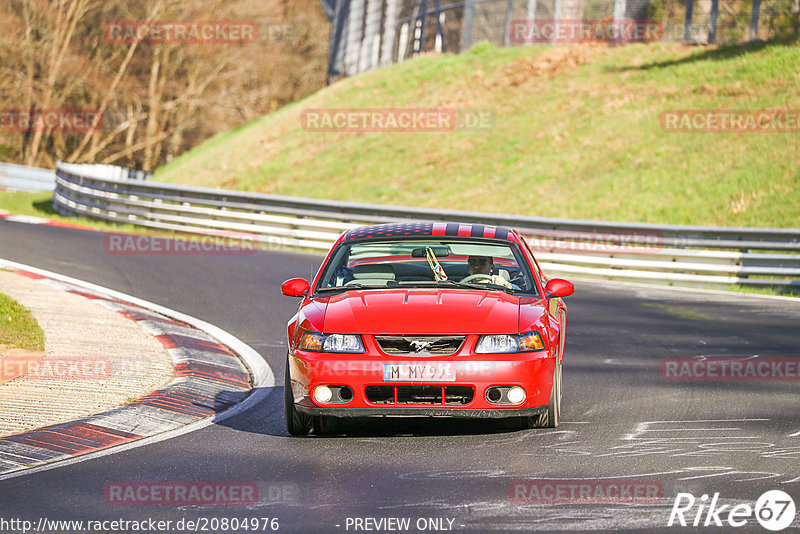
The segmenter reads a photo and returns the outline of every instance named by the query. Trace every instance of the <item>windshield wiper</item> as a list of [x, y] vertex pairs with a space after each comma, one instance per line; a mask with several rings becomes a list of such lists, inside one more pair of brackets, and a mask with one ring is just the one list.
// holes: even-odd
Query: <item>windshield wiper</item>
[[342, 286], [335, 286], [320, 288], [317, 289], [316, 292], [320, 292], [343, 291], [353, 289], [366, 289], [381, 288], [385, 288], [388, 286], [380, 285], [366, 285], [359, 283], [355, 283]]
[[359, 289], [363, 288], [363, 284], [352, 284], [345, 286], [335, 286], [319, 288], [315, 291], [319, 293], [325, 292], [340, 291], [352, 289]]
[[470, 288], [477, 289], [486, 289], [489, 284], [470, 283], [466, 283], [449, 279], [447, 280], [438, 281], [436, 285], [439, 286], [449, 286]]
[[426, 286], [447, 287], [464, 288], [484, 290], [503, 290], [510, 293], [514, 292], [513, 288], [509, 288], [495, 284], [468, 283], [470, 282], [465, 283], [449, 279], [448, 280], [432, 281], [417, 281], [401, 282], [401, 285], [417, 285], [425, 287]]
[[498, 284], [488, 283], [484, 284], [480, 283], [472, 283], [468, 282], [466, 283], [458, 281], [450, 280], [444, 280], [437, 283], [438, 286], [451, 286], [485, 290], [490, 289], [499, 290], [503, 290], [510, 293], [513, 292], [513, 288], [508, 288]]

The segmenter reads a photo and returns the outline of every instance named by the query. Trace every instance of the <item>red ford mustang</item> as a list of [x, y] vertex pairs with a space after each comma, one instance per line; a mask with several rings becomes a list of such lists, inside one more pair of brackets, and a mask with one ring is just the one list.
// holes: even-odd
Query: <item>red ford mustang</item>
[[288, 355], [285, 377], [285, 407], [287, 430], [294, 435], [331, 432], [342, 417], [389, 416], [505, 418], [521, 418], [528, 426], [557, 427], [561, 398], [561, 371], [566, 329], [566, 306], [561, 298], [572, 294], [574, 285], [563, 279], [546, 280], [525, 241], [513, 230], [501, 227], [452, 223], [397, 223], [356, 228], [343, 233], [330, 250], [311, 284], [297, 277], [282, 284], [283, 294], [302, 298], [298, 311], [288, 323]]

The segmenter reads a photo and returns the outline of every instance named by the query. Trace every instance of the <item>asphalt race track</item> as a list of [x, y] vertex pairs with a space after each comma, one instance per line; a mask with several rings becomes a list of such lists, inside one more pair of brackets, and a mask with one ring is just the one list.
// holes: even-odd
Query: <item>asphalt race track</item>
[[[718, 497], [717, 506], [754, 503], [767, 490], [785, 490], [800, 506], [800, 381], [667, 381], [660, 374], [660, 361], [675, 357], [722, 356], [799, 359], [800, 304], [764, 299], [577, 281], [575, 295], [568, 298], [569, 324], [563, 376], [564, 392], [561, 426], [551, 430], [515, 430], [493, 422], [385, 421], [351, 427], [347, 436], [292, 438], [285, 431], [282, 406], [286, 324], [298, 302], [280, 294], [280, 282], [294, 276], [311, 277], [321, 257], [275, 250], [254, 255], [158, 256], [107, 255], [101, 233], [0, 221], [0, 257], [96, 283], [184, 312], [227, 330], [260, 353], [273, 369], [278, 385], [259, 406], [222, 423], [166, 441], [0, 482], [0, 518], [67, 520], [207, 520], [208, 532], [235, 532], [210, 519], [278, 518], [277, 532], [516, 532], [662, 530], [669, 532], [767, 532], [753, 518], [743, 527], [692, 527], [698, 505], [686, 512], [688, 527], [666, 527], [675, 498], [680, 492]], [[251, 482], [259, 485], [259, 500], [252, 505], [118, 505], [106, 503], [103, 490], [109, 482], [153, 482], [186, 481]], [[514, 502], [513, 481], [536, 481], [540, 489], [555, 479], [609, 489], [612, 483], [648, 484], [661, 492], [655, 502], [634, 505], [624, 499], [561, 501], [543, 494], [542, 502]], [[388, 518], [410, 518], [408, 530], [389, 530]], [[798, 531], [799, 518], [785, 532]], [[76, 532], [51, 528], [48, 532]]]

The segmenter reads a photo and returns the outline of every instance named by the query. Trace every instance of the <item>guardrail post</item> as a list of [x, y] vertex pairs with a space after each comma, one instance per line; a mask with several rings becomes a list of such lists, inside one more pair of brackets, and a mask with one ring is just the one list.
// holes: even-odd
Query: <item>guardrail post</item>
[[559, 23], [563, 16], [563, 0], [554, 0], [554, 26], [552, 42], [555, 45], [558, 41], [559, 27]]
[[526, 10], [526, 20], [528, 27], [534, 23], [536, 18], [537, 0], [528, 0]]
[[510, 28], [512, 19], [513, 5], [513, 0], [508, 0], [507, 5], [505, 21], [504, 30], [504, 46], [506, 47], [510, 46]]
[[344, 74], [344, 61], [345, 41], [343, 37], [347, 19], [347, 14], [349, 10], [349, 0], [341, 0], [335, 2], [335, 8], [332, 24], [332, 29], [330, 37], [328, 61], [328, 67], [326, 77], [326, 83], [330, 84], [338, 77]]
[[398, 56], [394, 53], [395, 39], [397, 28], [396, 18], [397, 20], [398, 0], [386, 0], [385, 9], [385, 25], [381, 39], [380, 65], [387, 65], [392, 63], [392, 58]]
[[461, 48], [462, 52], [466, 51], [472, 46], [472, 35], [474, 16], [474, 8], [475, 0], [465, 0], [463, 21], [462, 25]]
[[442, 23], [442, 18], [444, 13], [442, 12], [440, 4], [440, 0], [435, 0], [434, 3], [435, 8], [436, 26], [436, 36], [435, 43], [439, 43], [439, 47], [435, 47], [435, 52], [446, 52], [446, 43], [443, 30]]
[[348, 35], [346, 36], [345, 67], [348, 75], [355, 74], [361, 72], [361, 52], [366, 45], [365, 42], [366, 33], [365, 22], [365, 10], [368, 0], [349, 0], [348, 23]]
[[685, 44], [691, 42], [691, 27], [693, 14], [693, 10], [694, 0], [687, 0], [685, 17], [684, 26], [684, 31], [683, 40]]
[[415, 29], [415, 36], [414, 55], [418, 55], [419, 53], [424, 52], [425, 42], [425, 34], [427, 15], [427, 0], [421, 0], [421, 4], [418, 27], [419, 34], [417, 35]]
[[750, 24], [749, 31], [749, 40], [752, 41], [757, 39], [757, 33], [758, 29], [759, 19], [761, 0], [753, 0], [753, 4]]
[[[625, 18], [626, 13], [627, 9], [627, 0], [614, 0], [613, 15], [613, 19], [618, 28], [621, 20]], [[615, 41], [620, 41], [622, 37], [622, 32], [619, 32], [616, 37]]]
[[717, 29], [718, 9], [719, 8], [718, 4], [719, 0], [712, 0], [711, 5], [709, 24], [708, 43], [711, 44], [715, 44], [716, 40]]

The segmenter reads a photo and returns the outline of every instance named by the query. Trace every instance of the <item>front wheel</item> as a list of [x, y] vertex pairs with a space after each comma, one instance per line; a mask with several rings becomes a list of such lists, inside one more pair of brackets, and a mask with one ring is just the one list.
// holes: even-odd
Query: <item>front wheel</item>
[[287, 431], [292, 435], [307, 435], [311, 429], [312, 423], [311, 417], [301, 413], [296, 410], [291, 385], [291, 380], [289, 368], [288, 358], [287, 356], [286, 368], [285, 372], [284, 401], [286, 425]]
[[553, 385], [549, 402], [546, 412], [530, 418], [530, 426], [536, 428], [554, 428], [558, 426], [560, 415], [560, 409], [562, 394], [562, 364], [556, 356]]

